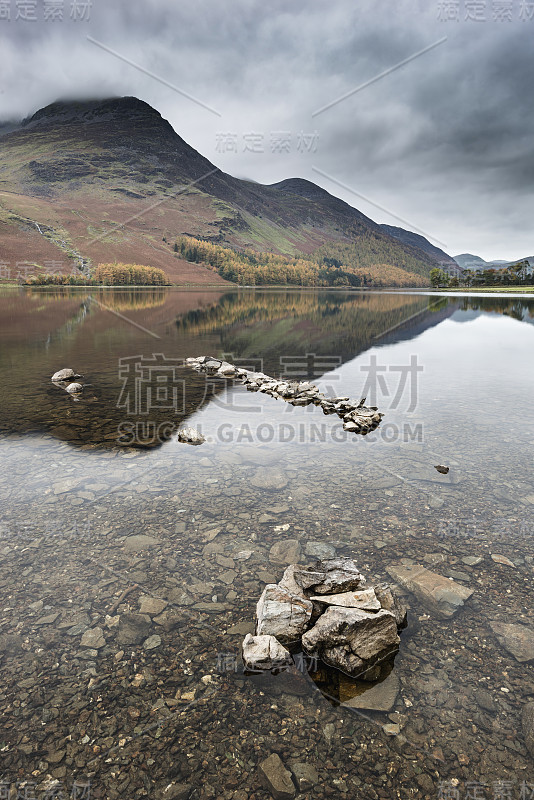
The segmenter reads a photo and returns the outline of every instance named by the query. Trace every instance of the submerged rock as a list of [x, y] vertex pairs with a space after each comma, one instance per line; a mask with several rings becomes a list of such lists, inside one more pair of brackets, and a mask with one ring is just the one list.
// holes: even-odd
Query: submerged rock
[[131, 613], [124, 613], [120, 618], [117, 636], [117, 643], [121, 645], [133, 645], [140, 644], [149, 636], [151, 624], [150, 617], [146, 615]]
[[299, 539], [286, 539], [275, 543], [271, 548], [269, 552], [269, 561], [273, 563], [290, 564], [299, 558], [301, 552]]
[[252, 486], [270, 491], [280, 490], [286, 487], [288, 483], [288, 480], [285, 474], [280, 469], [272, 467], [259, 467], [250, 481]]
[[193, 790], [193, 784], [182, 784], [172, 783], [167, 785], [167, 786], [159, 796], [163, 800], [188, 800]]
[[399, 565], [392, 565], [385, 570], [396, 581], [414, 594], [429, 611], [436, 617], [440, 619], [447, 619], [453, 616], [456, 612], [473, 593], [473, 590], [459, 584], [452, 580], [430, 571], [420, 565], [403, 566]]
[[290, 768], [299, 791], [304, 792], [312, 789], [319, 781], [319, 776], [316, 769], [310, 764], [302, 762], [295, 762], [290, 764]]
[[260, 780], [265, 789], [267, 789], [275, 800], [290, 800], [295, 796], [296, 790], [289, 771], [285, 767], [278, 754], [273, 753], [259, 765], [258, 771]]
[[86, 629], [81, 639], [81, 646], [97, 650], [101, 648], [106, 644], [102, 629], [103, 628], [98, 627]]
[[522, 729], [526, 745], [531, 755], [534, 757], [534, 702], [531, 701], [524, 706], [522, 714]]
[[[400, 683], [398, 678], [393, 670], [385, 679], [366, 689], [350, 696], [351, 690], [354, 691], [354, 685], [345, 687], [340, 680], [340, 700], [343, 706], [358, 709], [365, 710], [386, 712], [392, 710], [400, 690]], [[350, 680], [345, 679], [349, 685]]]
[[305, 553], [310, 556], [321, 559], [321, 558], [330, 559], [334, 558], [336, 553], [335, 547], [333, 545], [319, 541], [307, 541], [305, 548]]
[[179, 442], [186, 443], [194, 445], [200, 445], [206, 441], [205, 437], [197, 430], [191, 427], [183, 427], [178, 430], [177, 439]]
[[126, 552], [136, 552], [145, 550], [155, 546], [161, 544], [160, 540], [147, 534], [134, 534], [125, 538], [123, 542], [123, 546]]
[[268, 584], [258, 602], [256, 611], [257, 617], [257, 635], [271, 635], [276, 637], [281, 641], [287, 642], [297, 640], [307, 628], [313, 612], [313, 603], [302, 596], [293, 595], [276, 584]]
[[505, 556], [501, 554], [491, 553], [491, 557], [494, 562], [498, 564], [515, 568], [515, 564], [509, 559]]
[[327, 664], [341, 670], [353, 677], [359, 677], [363, 680], [376, 680], [380, 673], [381, 664], [396, 654], [400, 643], [395, 616], [390, 612], [383, 609], [376, 613], [354, 608], [346, 608], [330, 606], [319, 618], [312, 629], [302, 636], [303, 649], [310, 655], [319, 658]]
[[289, 652], [273, 635], [262, 635], [254, 636], [249, 633], [245, 637], [242, 647], [242, 656], [246, 669], [255, 671], [260, 670], [264, 670], [268, 671], [285, 666], [292, 663], [291, 657]]
[[492, 629], [500, 643], [520, 662], [528, 662], [534, 660], [534, 629], [523, 624], [506, 623], [498, 621], [489, 623]]

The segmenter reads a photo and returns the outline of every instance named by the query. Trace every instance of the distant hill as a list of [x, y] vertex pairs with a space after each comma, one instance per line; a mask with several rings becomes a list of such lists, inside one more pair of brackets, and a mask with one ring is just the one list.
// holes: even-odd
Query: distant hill
[[462, 269], [482, 269], [486, 267], [486, 262], [481, 257], [471, 254], [466, 253], [455, 256], [454, 255], [454, 259]]
[[55, 260], [66, 272], [79, 263], [88, 269], [102, 262], [142, 263], [163, 269], [175, 283], [223, 283], [222, 278], [200, 265], [188, 263], [172, 251], [176, 237], [184, 234], [238, 249], [245, 248], [289, 256], [313, 256], [321, 250], [328, 261], [336, 261], [338, 245], [351, 267], [369, 272], [390, 267], [428, 279], [436, 258], [419, 246], [392, 236], [366, 215], [307, 180], [292, 178], [269, 186], [238, 179], [223, 172], [184, 141], [154, 108], [133, 96], [81, 102], [57, 102], [37, 111], [33, 116], [0, 135], [0, 232], [3, 261], [10, 263], [26, 261], [39, 271]]
[[495, 265], [506, 266], [511, 266], [521, 261], [526, 261], [528, 262], [530, 266], [534, 266], [534, 256], [531, 256], [523, 258], [517, 259], [513, 261], [507, 262], [491, 262]]
[[534, 266], [534, 256], [527, 257], [522, 259], [518, 259], [510, 261], [500, 260], [486, 261], [480, 257], [472, 254], [462, 254], [460, 255], [454, 256], [454, 259], [462, 269], [480, 270], [493, 268], [498, 269], [514, 265], [521, 261], [527, 260], [531, 266]]

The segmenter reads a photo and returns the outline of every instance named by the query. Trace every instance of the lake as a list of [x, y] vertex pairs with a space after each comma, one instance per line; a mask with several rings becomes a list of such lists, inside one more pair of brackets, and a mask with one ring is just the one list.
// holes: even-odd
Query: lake
[[[259, 800], [272, 796], [259, 780], [258, 764], [273, 752], [302, 776], [300, 798], [340, 798], [534, 797], [534, 773], [521, 728], [521, 710], [534, 693], [530, 629], [505, 627], [532, 623], [534, 547], [533, 410], [534, 299], [519, 295], [235, 289], [5, 289], [0, 290], [0, 497], [0, 594], [2, 601], [0, 636], [0, 785], [28, 780], [40, 797], [53, 783], [86, 798], [178, 797]], [[369, 582], [391, 582], [388, 567], [420, 565], [474, 592], [451, 619], [439, 619], [412, 592], [399, 588], [410, 612], [392, 675], [371, 703], [364, 699], [366, 686], [335, 674], [302, 655], [293, 668], [274, 675], [243, 675], [240, 651], [243, 635], [254, 630], [255, 605], [266, 583], [278, 581], [290, 559], [311, 565], [325, 554], [353, 557]], [[378, 429], [366, 436], [344, 433], [341, 420], [313, 406], [296, 407], [221, 379], [198, 374], [184, 364], [186, 357], [212, 355], [265, 374], [313, 382], [326, 394], [365, 400], [385, 415]], [[49, 379], [65, 366], [82, 375], [83, 395], [74, 398]], [[176, 440], [179, 425], [198, 428], [208, 441], [196, 448]], [[192, 786], [179, 794], [163, 793], [170, 782]], [[270, 489], [264, 475], [276, 473], [278, 489]]]

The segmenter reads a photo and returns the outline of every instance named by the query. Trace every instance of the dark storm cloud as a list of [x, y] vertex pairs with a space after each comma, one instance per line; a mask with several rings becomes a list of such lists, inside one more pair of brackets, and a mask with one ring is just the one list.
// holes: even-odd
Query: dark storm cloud
[[[534, 169], [533, 118], [534, 21], [520, 21], [517, 0], [512, 22], [492, 22], [492, 2], [487, 0], [487, 22], [465, 22], [462, 0], [459, 22], [438, 22], [439, 0], [316, 0], [292, 5], [283, 0], [232, 0], [231, 4], [205, 0], [178, 3], [168, 0], [93, 2], [89, 21], [69, 19], [70, 0], [65, 0], [64, 21], [43, 21], [43, 0], [36, 0], [38, 22], [0, 20], [3, 68], [0, 89], [0, 119], [21, 117], [58, 98], [133, 94], [154, 105], [185, 139], [227, 172], [268, 183], [292, 176], [307, 177], [378, 220], [395, 224], [395, 219], [362, 200], [361, 194], [447, 244], [449, 252], [474, 251], [486, 257], [512, 258], [534, 253], [531, 231]], [[446, 36], [446, 42], [314, 117], [312, 113]], [[89, 41], [87, 35], [219, 111], [219, 117]], [[261, 138], [263, 152], [250, 152], [244, 144], [251, 133]], [[276, 148], [276, 135], [284, 130], [291, 140], [290, 148]], [[359, 193], [353, 194], [313, 170], [314, 166]]]

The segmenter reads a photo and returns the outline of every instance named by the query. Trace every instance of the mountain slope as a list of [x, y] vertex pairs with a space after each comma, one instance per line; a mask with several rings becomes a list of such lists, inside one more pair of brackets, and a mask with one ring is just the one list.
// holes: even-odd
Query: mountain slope
[[392, 225], [381, 224], [380, 227], [385, 233], [407, 244], [420, 249], [436, 260], [438, 266], [449, 267], [457, 269], [458, 265], [454, 258], [441, 249], [433, 245], [423, 236], [413, 232]]
[[53, 103], [0, 137], [0, 238], [5, 244], [0, 259], [34, 262], [44, 268], [54, 252], [63, 272], [78, 264], [95, 265], [101, 261], [131, 261], [163, 268], [174, 282], [221, 282], [215, 275], [198, 265], [188, 264], [174, 255], [171, 243], [183, 233], [238, 248], [245, 247], [287, 255], [312, 254], [323, 246], [352, 245], [357, 266], [371, 270], [375, 264], [390, 264], [427, 278], [436, 260], [418, 247], [392, 237], [368, 217], [309, 181], [292, 179], [269, 186], [240, 180], [222, 172], [185, 142], [155, 109], [138, 99], [129, 97], [103, 100]]

